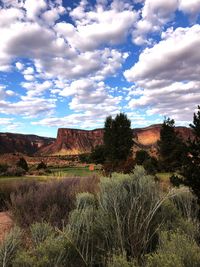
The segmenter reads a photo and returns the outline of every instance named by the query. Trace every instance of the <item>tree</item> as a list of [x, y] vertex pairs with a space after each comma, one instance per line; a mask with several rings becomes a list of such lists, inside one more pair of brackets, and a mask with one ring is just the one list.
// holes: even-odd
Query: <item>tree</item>
[[105, 149], [103, 145], [97, 145], [96, 147], [92, 149], [91, 155], [90, 157], [91, 161], [95, 163], [96, 164], [103, 164], [105, 161]]
[[158, 142], [159, 156], [160, 166], [162, 170], [167, 171], [175, 171], [180, 168], [185, 160], [186, 156], [186, 146], [179, 136], [177, 134], [175, 130], [175, 122], [174, 120], [169, 118], [165, 118], [161, 128], [160, 135], [160, 139]]
[[136, 153], [135, 160], [136, 164], [140, 165], [144, 165], [143, 164], [146, 160], [150, 159], [150, 156], [147, 151], [143, 150], [138, 150]]
[[193, 124], [189, 124], [192, 129], [194, 134], [194, 138], [193, 140], [189, 140], [188, 145], [187, 163], [184, 168], [183, 174], [185, 178], [184, 180], [184, 184], [190, 187], [195, 195], [197, 196], [199, 204], [200, 202], [200, 106], [198, 106], [198, 110], [197, 113], [194, 113], [193, 120]]
[[119, 113], [113, 120], [111, 116], [110, 116], [106, 118], [104, 132], [104, 143], [106, 155], [106, 159], [110, 161], [118, 162], [123, 160], [127, 160], [128, 156], [130, 155], [133, 144], [133, 135], [131, 127], [131, 122], [124, 113]]
[[29, 167], [28, 169], [28, 165], [26, 161], [22, 156], [17, 163], [17, 167], [20, 167], [26, 171], [28, 171]]

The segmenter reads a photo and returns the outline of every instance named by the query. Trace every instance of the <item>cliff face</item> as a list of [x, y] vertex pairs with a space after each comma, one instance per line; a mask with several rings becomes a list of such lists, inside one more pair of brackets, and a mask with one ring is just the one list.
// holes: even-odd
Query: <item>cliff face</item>
[[[103, 144], [103, 134], [104, 130], [102, 129], [90, 130], [90, 131], [74, 129], [66, 129], [62, 128], [57, 130], [58, 132], [56, 141], [49, 145], [40, 149], [37, 153], [44, 155], [75, 155], [83, 153], [91, 152], [91, 151], [95, 146]], [[156, 149], [157, 142], [160, 138], [161, 125], [153, 125], [148, 127], [144, 128], [133, 129], [133, 138], [134, 142], [138, 148], [151, 149]], [[185, 140], [192, 137], [192, 133], [191, 129], [184, 127], [177, 127], [176, 130], [179, 135]]]
[[[41, 137], [34, 135], [27, 135], [7, 133], [0, 133], [0, 154], [9, 153], [22, 153], [28, 155], [60, 155], [75, 155], [90, 152], [95, 146], [103, 144], [103, 135], [104, 129], [88, 130], [68, 129], [62, 128], [58, 130], [57, 139], [51, 138]], [[153, 151], [157, 151], [157, 142], [160, 138], [161, 125], [154, 125], [144, 128], [133, 129], [133, 139], [137, 149], [149, 149]], [[189, 137], [191, 138], [193, 137], [191, 129], [184, 127], [177, 127], [176, 130], [179, 135], [186, 141]]]
[[0, 133], [0, 154], [9, 153], [24, 153], [22, 154], [32, 155], [38, 151], [38, 149], [45, 147], [52, 143], [56, 139], [52, 138], [42, 137], [34, 135], [28, 135], [9, 133]]
[[[137, 145], [138, 143], [138, 146], [142, 146], [146, 147], [151, 146], [156, 146], [157, 142], [160, 138], [161, 123], [157, 125], [153, 125], [145, 128], [141, 128], [135, 129], [133, 131], [134, 140]], [[185, 141], [187, 141], [190, 137], [191, 139], [193, 138], [193, 134], [191, 129], [186, 127], [176, 127], [175, 131], [177, 132], [178, 136], [179, 136]]]
[[78, 154], [91, 152], [92, 148], [96, 147], [95, 146], [103, 144], [103, 129], [90, 130], [90, 131], [74, 129], [69, 129], [59, 128], [58, 131], [57, 138], [55, 142], [48, 146], [39, 150], [39, 153], [46, 155], [76, 155]]

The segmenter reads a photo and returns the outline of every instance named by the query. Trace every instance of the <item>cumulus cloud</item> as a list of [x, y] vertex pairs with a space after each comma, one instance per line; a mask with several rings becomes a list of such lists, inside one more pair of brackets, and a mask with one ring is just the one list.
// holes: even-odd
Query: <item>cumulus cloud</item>
[[0, 100], [0, 113], [8, 115], [20, 115], [22, 116], [31, 118], [36, 117], [47, 114], [49, 115], [52, 114], [56, 106], [55, 104], [55, 100], [34, 97], [22, 96], [20, 101], [13, 103], [8, 101], [2, 100]]
[[[130, 69], [125, 71], [124, 74], [129, 82], [134, 82], [136, 86], [144, 88], [140, 96], [136, 98], [132, 98], [129, 103], [129, 108], [137, 108], [142, 107], [148, 109], [148, 114], [159, 114], [171, 116], [177, 120], [190, 119], [193, 110], [200, 101], [200, 78], [198, 74], [200, 70], [200, 52], [199, 54], [200, 41], [199, 37], [200, 31], [200, 25], [195, 25], [190, 28], [178, 28], [174, 30], [171, 29], [164, 33], [163, 34], [163, 40], [151, 48], [146, 48], [140, 55], [138, 62]], [[190, 109], [191, 113], [188, 112]]]
[[124, 41], [128, 34], [130, 30], [133, 26], [137, 19], [137, 12], [131, 9], [129, 5], [127, 6], [121, 2], [117, 4], [116, 0], [110, 7], [109, 9], [104, 9], [102, 5], [97, 5], [97, 9], [90, 11], [86, 11], [85, 7], [82, 2], [82, 4], [71, 11], [70, 14], [72, 18], [76, 23], [76, 27], [71, 26], [67, 23], [58, 23], [56, 26], [57, 31], [64, 37], [67, 39], [72, 46], [77, 48], [82, 51], [95, 49], [104, 44], [108, 44], [113, 45], [118, 44]]
[[1, 122], [1, 126], [2, 130], [11, 131], [15, 130], [22, 125], [20, 124], [22, 123], [16, 122], [15, 122], [13, 118], [0, 118]]
[[175, 30], [169, 30], [163, 34], [163, 40], [158, 43], [151, 48], [147, 48], [139, 55], [139, 60], [131, 69], [127, 70], [124, 74], [128, 81], [134, 82], [135, 81], [141, 85], [145, 85], [146, 81], [151, 82], [152, 80], [161, 81], [165, 80], [165, 82], [187, 80], [195, 79], [199, 80], [200, 63], [200, 54], [199, 50], [200, 44], [200, 40], [199, 36], [200, 32], [200, 25], [195, 25], [190, 28], [178, 28]]
[[184, 11], [182, 12], [187, 13], [195, 17], [197, 17], [199, 15], [200, 9], [200, 0], [189, 0], [191, 1], [185, 0], [179, 0], [179, 10]]

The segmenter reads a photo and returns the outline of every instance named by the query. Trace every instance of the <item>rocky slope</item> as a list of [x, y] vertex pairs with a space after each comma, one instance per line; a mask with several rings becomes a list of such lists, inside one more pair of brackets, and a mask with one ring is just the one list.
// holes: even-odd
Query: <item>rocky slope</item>
[[34, 154], [40, 149], [49, 145], [55, 141], [55, 139], [53, 138], [42, 137], [34, 135], [29, 135], [10, 133], [0, 133], [0, 154], [9, 153], [21, 153], [29, 155], [33, 155]]

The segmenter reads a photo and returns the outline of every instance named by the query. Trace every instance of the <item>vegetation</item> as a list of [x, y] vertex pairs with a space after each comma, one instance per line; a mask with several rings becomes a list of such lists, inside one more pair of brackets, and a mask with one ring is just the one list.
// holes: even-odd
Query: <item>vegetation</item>
[[37, 169], [38, 170], [42, 170], [40, 169], [46, 170], [47, 169], [47, 165], [42, 161], [38, 164]]
[[117, 166], [121, 162], [125, 163], [129, 156], [130, 156], [133, 144], [132, 136], [133, 137], [131, 126], [131, 122], [130, 121], [125, 114], [121, 113], [114, 118], [114, 119], [110, 116], [106, 118], [104, 129], [104, 137], [105, 159], [107, 164], [105, 166], [106, 171], [112, 172], [112, 171], [116, 170]]
[[[158, 161], [143, 150], [136, 152], [135, 161], [130, 157], [132, 144], [132, 132], [130, 128], [130, 123], [125, 114], [118, 114], [115, 119], [108, 117], [105, 124], [104, 146], [96, 147], [88, 157], [89, 161], [102, 164], [111, 176], [98, 178], [94, 176], [59, 179], [54, 179], [47, 183], [21, 183], [10, 191], [0, 191], [0, 203], [2, 207], [7, 204], [18, 227], [14, 228], [0, 246], [0, 266], [9, 267], [101, 267], [200, 267], [199, 205], [200, 199], [200, 109], [200, 105], [191, 125], [194, 132], [195, 138], [188, 141], [186, 146], [177, 134], [174, 126], [175, 122], [169, 118], [164, 120], [161, 131], [161, 138], [159, 144], [160, 157]], [[52, 170], [55, 176], [61, 178], [70, 168], [66, 168], [59, 176], [56, 169]], [[0, 172], [8, 172], [9, 166], [0, 166]], [[185, 184], [177, 188], [169, 184], [169, 176], [175, 185]], [[46, 169], [46, 165], [42, 161], [37, 169]], [[21, 159], [21, 163], [14, 167], [22, 169], [25, 164]], [[159, 170], [163, 172], [154, 176], [148, 174], [154, 174]], [[166, 188], [162, 185], [166, 183]]]
[[[65, 191], [66, 195], [62, 200], [65, 205], [65, 215], [69, 217], [65, 222], [64, 227], [54, 228], [54, 220], [46, 223], [37, 217], [38, 222], [30, 224], [30, 230], [22, 234], [20, 230], [15, 234], [10, 234], [0, 246], [0, 261], [1, 266], [13, 266], [50, 267], [54, 266], [63, 267], [67, 266], [72, 267], [86, 266], [91, 267], [138, 267], [163, 266], [167, 267], [178, 266], [199, 266], [199, 248], [197, 243], [198, 235], [198, 224], [196, 212], [198, 208], [195, 197], [185, 188], [171, 190], [167, 192], [163, 192], [153, 176], [148, 176], [143, 168], [138, 166], [131, 175], [113, 173], [110, 178], [103, 177], [91, 185], [92, 180], [82, 179], [83, 184], [74, 188], [73, 192], [79, 192], [73, 200], [73, 208], [69, 209], [68, 205], [72, 190]], [[26, 188], [21, 188], [21, 195], [31, 191]], [[56, 191], [61, 188], [60, 184], [54, 183], [53, 186]], [[43, 206], [53, 206], [52, 198]], [[69, 188], [69, 181], [67, 185], [62, 183], [62, 188]], [[58, 201], [53, 195], [53, 202]], [[25, 212], [23, 216], [26, 221]], [[50, 215], [53, 210], [49, 210]], [[2, 265], [3, 261], [7, 264]]]
[[28, 169], [28, 165], [26, 161], [22, 156], [17, 163], [17, 165], [16, 163], [17, 167], [19, 167], [25, 170], [26, 171], [28, 171], [29, 167]]
[[143, 165], [143, 166], [147, 172], [151, 174], [155, 174], [158, 170], [159, 169], [158, 166], [158, 161], [155, 157], [151, 157], [147, 151], [143, 150], [140, 150], [136, 152], [135, 161], [136, 164], [139, 165]]
[[186, 147], [184, 143], [181, 139], [177, 134], [175, 130], [175, 122], [174, 120], [169, 118], [165, 118], [163, 123], [162, 126], [160, 134], [160, 140], [158, 141], [159, 157], [160, 166], [161, 170], [169, 172], [170, 171], [175, 171], [183, 166], [186, 156]]
[[36, 182], [28, 183], [23, 183], [18, 186], [16, 191], [12, 192], [10, 198], [9, 209], [14, 217], [16, 222], [23, 227], [29, 227], [32, 223], [45, 221], [57, 227], [61, 227], [67, 222], [69, 213], [74, 207], [75, 195], [78, 192], [87, 191], [91, 192], [94, 188], [93, 184], [97, 181], [92, 177], [85, 178], [84, 184], [79, 178], [70, 178], [64, 179], [60, 181], [53, 181], [43, 184], [45, 183], [40, 184]]
[[197, 197], [200, 204], [200, 106], [198, 106], [198, 109], [197, 113], [194, 113], [193, 122], [194, 123], [189, 125], [193, 130], [194, 136], [195, 136], [194, 140], [189, 140], [188, 144], [188, 148], [187, 161], [186, 165], [184, 166], [183, 173], [182, 173], [185, 178], [183, 182], [185, 185], [189, 186]]

